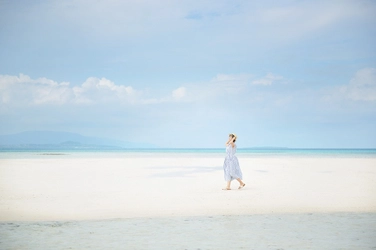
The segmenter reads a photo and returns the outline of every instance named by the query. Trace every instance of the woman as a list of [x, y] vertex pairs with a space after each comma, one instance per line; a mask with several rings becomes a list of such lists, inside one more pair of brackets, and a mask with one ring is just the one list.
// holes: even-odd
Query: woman
[[226, 154], [227, 154], [225, 158], [223, 167], [224, 169], [224, 176], [226, 183], [227, 181], [227, 186], [222, 190], [231, 190], [230, 187], [231, 181], [236, 179], [239, 183], [240, 185], [238, 189], [242, 189], [245, 185], [246, 184], [242, 182], [242, 174], [237, 157], [235, 156], [236, 150], [236, 146], [235, 142], [237, 138], [238, 137], [234, 134], [229, 134], [229, 138], [227, 142], [226, 143]]

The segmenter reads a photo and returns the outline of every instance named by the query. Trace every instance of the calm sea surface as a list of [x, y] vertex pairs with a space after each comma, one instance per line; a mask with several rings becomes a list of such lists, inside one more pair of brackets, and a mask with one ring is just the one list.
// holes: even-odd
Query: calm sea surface
[[[200, 149], [198, 148], [176, 149], [111, 149], [81, 149], [57, 150], [49, 150], [17, 149], [8, 150], [0, 149], [0, 159], [35, 158], [49, 158], [53, 157], [58, 158], [97, 158], [109, 157], [113, 158], [132, 157], [221, 157], [225, 156], [225, 149], [212, 148]], [[343, 157], [376, 158], [376, 149], [287, 149], [285, 148], [281, 149], [239, 148], [237, 152], [238, 157], [323, 157]]]

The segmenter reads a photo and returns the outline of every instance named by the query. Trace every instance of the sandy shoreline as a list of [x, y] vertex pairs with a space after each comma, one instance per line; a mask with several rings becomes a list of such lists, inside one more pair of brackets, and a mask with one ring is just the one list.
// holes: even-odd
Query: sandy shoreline
[[172, 157], [166, 158], [153, 157], [143, 158], [138, 157], [120, 158], [81, 158], [69, 159], [48, 157], [35, 159], [0, 159], [0, 221], [92, 220], [122, 218], [172, 216], [192, 216], [237, 215], [279, 213], [325, 213], [348, 212], [376, 212], [376, 158], [370, 158], [239, 158], [246, 185], [245, 190], [237, 190], [238, 184], [233, 182], [231, 191], [220, 190], [224, 185], [222, 167], [223, 157], [195, 158]]

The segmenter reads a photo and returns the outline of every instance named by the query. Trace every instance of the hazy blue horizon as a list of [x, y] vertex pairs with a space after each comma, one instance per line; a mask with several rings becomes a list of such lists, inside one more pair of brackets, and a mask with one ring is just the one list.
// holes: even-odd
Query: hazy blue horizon
[[[156, 150], [154, 151], [163, 150], [223, 150], [224, 146], [220, 145], [216, 147], [173, 147], [169, 148], [156, 145], [145, 144], [126, 141], [115, 140], [107, 138], [91, 137], [85, 136], [75, 133], [70, 133], [59, 131], [25, 131], [20, 133], [4, 135], [0, 135], [0, 150], [23, 150], [27, 151], [40, 150], [70, 150], [75, 149], [80, 150], [91, 150], [100, 149], [109, 151], [136, 150]], [[244, 146], [238, 146], [239, 153], [243, 150], [371, 150], [376, 148], [315, 148], [313, 147], [301, 148], [267, 145], [242, 145]]]

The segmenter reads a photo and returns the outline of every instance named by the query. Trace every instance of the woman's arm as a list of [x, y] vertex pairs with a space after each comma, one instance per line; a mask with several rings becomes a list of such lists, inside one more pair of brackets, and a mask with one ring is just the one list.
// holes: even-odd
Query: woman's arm
[[234, 147], [234, 143], [235, 137], [233, 137], [229, 138], [230, 139], [226, 142], [226, 146], [230, 144], [233, 148]]
[[231, 143], [231, 145], [234, 149], [235, 144], [234, 143], [235, 137], [231, 138], [231, 139], [229, 143], [230, 145]]
[[227, 142], [225, 143], [226, 147], [229, 143], [230, 141], [230, 137]]

